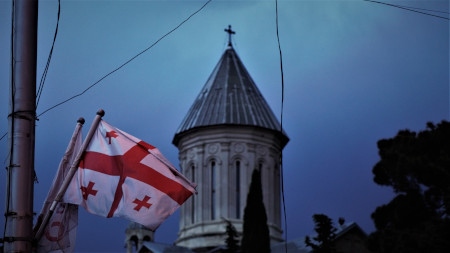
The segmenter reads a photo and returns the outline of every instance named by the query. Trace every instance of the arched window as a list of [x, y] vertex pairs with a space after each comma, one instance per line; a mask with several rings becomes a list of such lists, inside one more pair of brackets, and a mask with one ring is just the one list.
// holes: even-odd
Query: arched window
[[215, 208], [216, 200], [216, 179], [215, 181], [216, 175], [216, 163], [213, 159], [210, 163], [210, 176], [211, 174], [210, 183], [211, 193], [210, 197], [211, 207], [211, 211], [210, 216], [211, 214], [211, 220], [214, 220], [216, 217], [216, 212]]
[[262, 160], [258, 162], [258, 167], [257, 167], [260, 173], [261, 180], [261, 184], [263, 185], [264, 188], [263, 181], [264, 177], [263, 173], [264, 173], [263, 171], [264, 163]]
[[[190, 216], [191, 222], [191, 224], [194, 224], [195, 222], [195, 195], [194, 193], [191, 197], [191, 208], [190, 212], [191, 218]], [[193, 163], [191, 166], [191, 173], [190, 171], [191, 177], [191, 181], [194, 182], [195, 182], [195, 166]]]
[[132, 252], [134, 247], [135, 248], [137, 252], [139, 246], [138, 244], [139, 240], [137, 236], [135, 235], [134, 235], [129, 239], [131, 243], [131, 248]]
[[240, 169], [241, 164], [239, 160], [236, 160], [235, 163], [235, 203], [236, 211], [235, 209], [236, 218], [239, 219], [240, 217], [240, 175], [241, 167]]
[[146, 241], [151, 242], [152, 240], [150, 236], [147, 235], [143, 237], [143, 241]]
[[282, 180], [280, 176], [280, 170], [279, 165], [276, 161], [275, 163], [274, 170], [274, 177], [273, 175], [274, 181], [274, 192], [278, 194], [275, 195], [274, 206], [275, 204], [275, 221], [277, 225], [281, 226], [280, 216], [281, 214], [281, 210], [280, 187], [280, 180]]

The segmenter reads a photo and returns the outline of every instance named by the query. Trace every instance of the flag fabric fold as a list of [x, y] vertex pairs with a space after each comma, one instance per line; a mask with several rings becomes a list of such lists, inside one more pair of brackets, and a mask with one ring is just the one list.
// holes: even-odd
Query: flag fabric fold
[[156, 229], [163, 221], [180, 207], [195, 191], [195, 185], [185, 178], [160, 152], [157, 148], [108, 124], [102, 120], [99, 125], [80, 162], [76, 173], [72, 179], [64, 196], [64, 202], [83, 206], [88, 212], [106, 217], [122, 217], [141, 224], [152, 230]]
[[41, 224], [43, 217], [50, 211], [50, 207], [56, 197], [60, 187], [70, 168], [74, 161], [77, 154], [80, 150], [82, 142], [81, 124], [78, 124], [74, 132], [54, 178], [52, 185], [49, 191], [38, 219], [36, 230], [42, 225], [45, 225], [44, 232], [41, 238], [38, 239], [37, 246], [37, 253], [50, 252], [73, 252], [75, 246], [76, 230], [78, 223], [78, 206], [76, 205], [65, 203], [58, 203], [54, 211], [47, 224]]

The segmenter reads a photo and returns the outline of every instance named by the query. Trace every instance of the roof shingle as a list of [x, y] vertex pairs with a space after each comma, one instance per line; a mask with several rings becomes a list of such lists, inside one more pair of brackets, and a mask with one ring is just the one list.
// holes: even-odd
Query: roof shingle
[[[189, 130], [200, 127], [223, 125], [254, 126], [280, 132], [280, 124], [246, 69], [232, 47], [229, 47], [224, 53], [182, 122], [177, 131], [174, 138], [174, 144], [176, 145], [177, 136]], [[288, 138], [283, 131], [283, 138], [287, 142]]]

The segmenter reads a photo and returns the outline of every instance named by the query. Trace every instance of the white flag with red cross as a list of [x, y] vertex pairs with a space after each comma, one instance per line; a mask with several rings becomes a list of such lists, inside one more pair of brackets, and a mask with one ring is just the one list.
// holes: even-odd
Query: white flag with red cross
[[64, 202], [83, 206], [88, 212], [106, 217], [122, 217], [141, 224], [152, 230], [156, 228], [195, 192], [195, 184], [186, 179], [155, 147], [110, 125], [102, 120], [83, 155], [77, 170], [64, 196]]

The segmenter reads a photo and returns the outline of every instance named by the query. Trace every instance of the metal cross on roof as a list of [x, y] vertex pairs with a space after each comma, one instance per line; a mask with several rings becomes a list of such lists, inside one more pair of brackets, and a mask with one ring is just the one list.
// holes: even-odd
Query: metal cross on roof
[[223, 30], [229, 34], [228, 46], [231, 47], [232, 47], [231, 40], [231, 35], [237, 33], [231, 29], [231, 24], [230, 26], [229, 24], [228, 29], [225, 29]]

